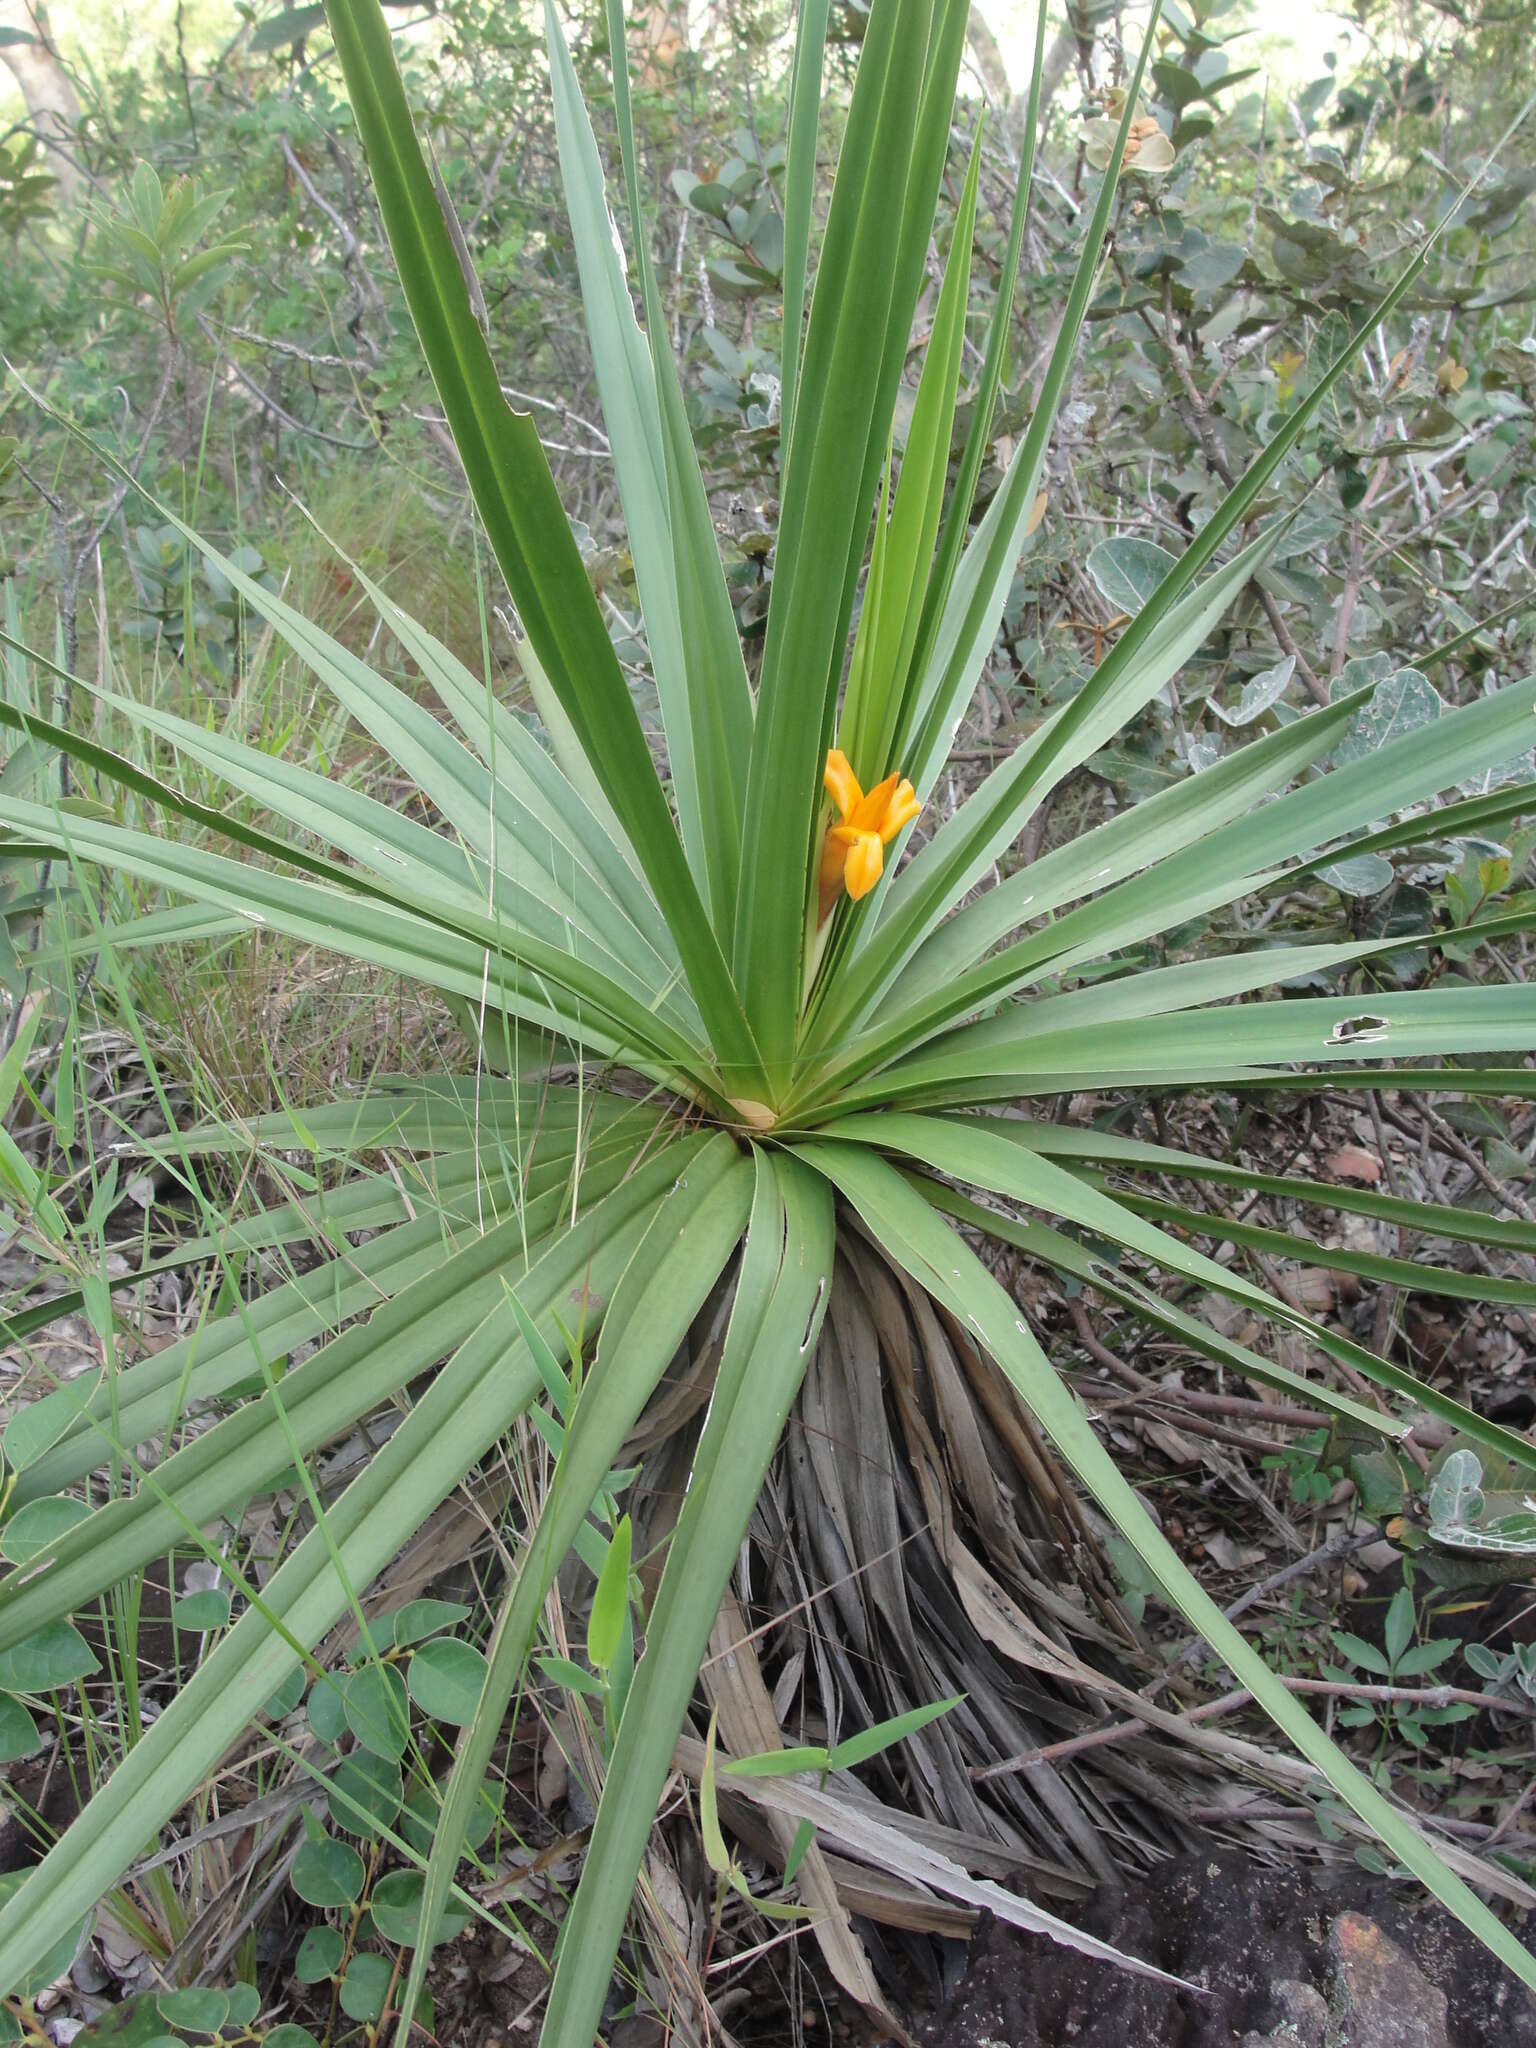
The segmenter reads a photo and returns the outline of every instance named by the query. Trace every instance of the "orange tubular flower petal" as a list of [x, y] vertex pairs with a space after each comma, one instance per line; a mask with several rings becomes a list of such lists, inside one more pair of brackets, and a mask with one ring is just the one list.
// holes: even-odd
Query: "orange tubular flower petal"
[[857, 830], [878, 832], [900, 778], [897, 774], [892, 774], [865, 794], [846, 821]]
[[860, 830], [848, 850], [844, 872], [844, 881], [851, 899], [857, 901], [872, 890], [880, 878], [883, 867], [883, 852], [880, 838], [876, 832]]
[[843, 819], [848, 820], [856, 807], [864, 800], [860, 785], [845, 754], [839, 749], [831, 749], [828, 754], [824, 774], [824, 787], [835, 803]]
[[833, 748], [827, 755], [823, 785], [837, 807], [843, 822], [829, 825], [823, 842], [818, 871], [818, 928], [828, 920], [843, 887], [854, 901], [873, 890], [883, 873], [883, 849], [922, 809], [911, 781], [894, 772], [865, 794], [843, 750]]
[[911, 782], [903, 778], [897, 786], [887, 807], [884, 820], [880, 827], [880, 835], [883, 842], [888, 844], [902, 828], [916, 817], [922, 808]]

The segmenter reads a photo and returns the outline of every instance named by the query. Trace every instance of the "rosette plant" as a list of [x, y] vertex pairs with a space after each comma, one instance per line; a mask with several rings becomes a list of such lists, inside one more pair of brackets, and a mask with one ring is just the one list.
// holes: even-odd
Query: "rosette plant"
[[[645, 233], [619, 5], [609, 0], [614, 104], [636, 275], [628, 274], [593, 133], [556, 13], [547, 9], [550, 76], [581, 283], [665, 736], [659, 768], [530, 419], [506, 402], [413, 121], [378, 0], [328, 0], [327, 11], [401, 280], [486, 533], [515, 605], [540, 732], [370, 583], [377, 610], [437, 703], [400, 690], [184, 530], [420, 791], [430, 823], [208, 729], [115, 697], [114, 708], [292, 832], [198, 803], [74, 733], [25, 722], [123, 790], [132, 821], [0, 795], [0, 822], [17, 839], [376, 965], [443, 993], [483, 1041], [475, 1075], [393, 1085], [268, 1121], [253, 1134], [333, 1162], [388, 1145], [421, 1159], [432, 1199], [363, 1169], [324, 1193], [325, 1262], [101, 1384], [64, 1386], [11, 1422], [12, 1506], [60, 1492], [112, 1461], [112, 1488], [0, 1588], [0, 1651], [24, 1643], [281, 1481], [386, 1400], [415, 1389], [395, 1429], [257, 1590], [224, 1561], [247, 1607], [0, 1914], [0, 1984], [14, 1985], [136, 1857], [397, 1550], [521, 1415], [553, 1396], [564, 1414], [554, 1479], [512, 1565], [426, 1868], [423, 1921], [438, 1925], [488, 1760], [537, 1640], [544, 1598], [699, 1308], [727, 1275], [735, 1289], [711, 1400], [623, 1706], [543, 2025], [545, 2043], [589, 2048], [658, 1800], [741, 1536], [828, 1310], [840, 1227], [968, 1331], [1162, 1590], [1369, 1832], [1531, 1984], [1536, 1961], [1270, 1671], [1171, 1549], [982, 1253], [989, 1237], [1120, 1303], [1244, 1376], [1396, 1441], [1426, 1412], [1530, 1472], [1536, 1449], [1160, 1228], [1133, 1194], [1138, 1175], [1234, 1178], [1235, 1168], [1051, 1115], [1060, 1098], [1151, 1089], [1259, 1090], [1320, 1069], [1335, 1086], [1530, 1091], [1536, 1016], [1528, 989], [1468, 980], [1405, 990], [1370, 977], [1385, 940], [1257, 945], [1235, 930], [1159, 967], [1125, 955], [1351, 851], [1495, 829], [1527, 805], [1526, 786], [1455, 794], [1532, 749], [1536, 681], [1509, 686], [1327, 771], [1365, 693], [1293, 718], [1027, 865], [1010, 853], [1049, 794], [1172, 683], [1277, 545], [1258, 519], [1267, 487], [1366, 338], [1411, 291], [1421, 253], [1146, 600], [1082, 688], [945, 813], [935, 798], [1041, 502], [1050, 434], [1097, 282], [1151, 39], [1134, 71], [1035, 407], [983, 516], [971, 518], [1006, 353], [1038, 117], [1039, 44], [1022, 173], [963, 448], [950, 476], [979, 172], [971, 150], [898, 466], [891, 437], [955, 114], [966, 0], [874, 0], [823, 230], [812, 237], [826, 0], [801, 0], [787, 139], [780, 511], [766, 638], [752, 674], [732, 612]], [[1158, 1273], [1226, 1295], [1386, 1394], [1379, 1408], [1226, 1339], [1159, 1296]], [[1409, 1221], [1439, 1239], [1535, 1249], [1527, 1226], [1414, 1205]], [[297, 1201], [229, 1227], [211, 1255], [312, 1235], [312, 1205]], [[1381, 1278], [1464, 1296], [1482, 1284], [1432, 1264], [1376, 1260]], [[596, 1348], [577, 1381], [553, 1363], [574, 1296]], [[1397, 1218], [1388, 1197], [1282, 1181], [1299, 1200]], [[229, 840], [229, 853], [177, 841], [178, 817]], [[191, 1131], [186, 1156], [232, 1147], [228, 1131]], [[1350, 993], [1284, 993], [1346, 969]], [[401, 2009], [412, 2011], [428, 1948], [419, 1944]], [[1495, 918], [1457, 935], [1467, 945], [1520, 921]], [[272, 1361], [320, 1341], [278, 1380]]]

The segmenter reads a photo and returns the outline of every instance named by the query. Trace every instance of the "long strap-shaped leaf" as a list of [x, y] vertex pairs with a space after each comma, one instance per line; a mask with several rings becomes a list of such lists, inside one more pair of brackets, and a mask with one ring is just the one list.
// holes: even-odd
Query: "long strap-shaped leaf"
[[883, 1116], [845, 1118], [827, 1129], [829, 1137], [887, 1146], [946, 1174], [1076, 1225], [1162, 1268], [1222, 1293], [1268, 1317], [1296, 1329], [1329, 1354], [1343, 1358], [1375, 1382], [1419, 1403], [1517, 1464], [1536, 1471], [1536, 1451], [1514, 1432], [1484, 1421], [1462, 1405], [1434, 1393], [1400, 1368], [1336, 1337], [1329, 1329], [1145, 1220], [1135, 1208], [1048, 1159], [1008, 1140], [1006, 1123], [994, 1119], [936, 1118], [893, 1112]]
[[964, 548], [977, 485], [991, 441], [992, 420], [1011, 334], [1011, 316], [1025, 228], [1029, 212], [1038, 129], [1048, 8], [1045, 0], [1038, 0], [1035, 44], [1024, 118], [1020, 168], [1014, 194], [1005, 250], [989, 322], [983, 365], [955, 487], [945, 514], [938, 552], [923, 598], [923, 611], [903, 701], [903, 716], [890, 752], [893, 760], [905, 763], [911, 752], [910, 742], [918, 711], [917, 681], [929, 673], [933, 643]]
[[[715, 929], [726, 943], [734, 916], [752, 708], [743, 659], [663, 324], [638, 197], [638, 180], [629, 180], [632, 224], [646, 307], [650, 346], [635, 317], [623, 256], [607, 200], [597, 146], [553, 1], [546, 0], [545, 19], [561, 165], [599, 388], [628, 532], [667, 744], [672, 783], [685, 849]], [[626, 167], [632, 161], [622, 12], [609, 27]], [[676, 420], [683, 420], [682, 447], [677, 447]]]
[[[0, 1995], [33, 1968], [63, 1925], [89, 1909], [218, 1763], [225, 1751], [350, 1604], [349, 1587], [366, 1586], [539, 1392], [543, 1383], [508, 1299], [446, 1366], [362, 1473], [326, 1511], [328, 1527], [307, 1534], [252, 1605], [127, 1755], [22, 1888], [0, 1910]], [[609, 1232], [603, 1204], [579, 1221], [522, 1283], [522, 1307], [547, 1340], [555, 1336], [574, 1270], [613, 1290], [650, 1215], [668, 1200], [665, 1178], [650, 1185], [651, 1206], [618, 1232]]]
[[542, 1028], [564, 1033], [602, 1058], [621, 1052], [641, 1069], [658, 1059], [674, 1072], [692, 1072], [708, 1086], [700, 1053], [644, 999], [583, 960], [579, 954], [446, 899], [416, 902], [406, 888], [371, 898], [270, 872], [208, 851], [39, 805], [0, 799], [0, 824], [12, 823], [68, 856], [98, 862], [306, 940], [477, 1002], [483, 999]]
[[783, 1078], [791, 1055], [799, 1004], [806, 879], [836, 692], [896, 386], [905, 352], [951, 113], [966, 9], [965, 0], [885, 0], [870, 15], [833, 192], [803, 360], [786, 472], [747, 802], [736, 934], [737, 979], [769, 1065]]
[[522, 1678], [546, 1593], [591, 1510], [592, 1499], [739, 1239], [750, 1209], [752, 1174], [749, 1162], [722, 1133], [705, 1145], [663, 1203], [607, 1309], [598, 1353], [572, 1408], [559, 1461], [536, 1528], [526, 1548], [487, 1647], [487, 1666], [473, 1720], [465, 1730], [449, 1778], [426, 1876], [421, 1908], [422, 1935], [401, 2009], [400, 2048], [406, 2048], [434, 1931], [439, 1922], [506, 1708]]
[[721, 944], [730, 952], [739, 882], [740, 844], [755, 711], [735, 615], [723, 573], [711, 510], [693, 441], [677, 366], [668, 339], [668, 324], [657, 281], [641, 188], [631, 109], [624, 8], [620, 0], [607, 0], [607, 19], [612, 60], [616, 120], [657, 403], [678, 602], [687, 670], [688, 710], [699, 769], [704, 830], [710, 868], [710, 899]]
[[818, 1144], [804, 1150], [858, 1211], [878, 1244], [973, 1332], [1066, 1460], [1175, 1605], [1307, 1760], [1319, 1770], [1393, 1857], [1408, 1867], [1444, 1905], [1527, 1984], [1536, 1990], [1536, 1959], [1441, 1860], [1423, 1836], [1326, 1735], [1209, 1597], [1168, 1542], [1098, 1439], [1078, 1402], [1034, 1340], [1013, 1302], [972, 1250], [885, 1161], [856, 1149]]
[[[1214, 873], [1241, 881], [1342, 835], [1529, 752], [1536, 701], [1536, 679], [1527, 679], [1481, 698], [1283, 795], [1277, 801], [1225, 818], [1212, 814], [1209, 831], [1180, 846], [1162, 841], [1159, 860], [1125, 888], [1061, 922], [1055, 934], [1062, 952], [1089, 941], [1093, 920], [1117, 921], [1137, 893], [1173, 900]], [[985, 946], [1027, 914], [1033, 920], [1054, 905], [1040, 900], [1040, 882], [1077, 870], [1095, 891], [1108, 878], [1094, 855], [1100, 845], [1118, 843], [1121, 834], [1105, 826], [1103, 839], [1091, 834], [1005, 882], [959, 914], [933, 944], [952, 973], [971, 965]], [[1290, 733], [1298, 738], [1311, 732], [1321, 739], [1337, 730], [1338, 715], [1352, 716], [1367, 693], [1357, 692], [1340, 704], [1314, 712], [1259, 747]], [[1133, 844], [1141, 837], [1135, 819], [1146, 809], [1148, 825], [1161, 825], [1169, 813], [1185, 817], [1177, 789], [1131, 809], [1121, 830]], [[1205, 784], [1199, 776], [1185, 786], [1193, 798]]]
[[1145, 1284], [1127, 1267], [1110, 1267], [1095, 1251], [1055, 1227], [988, 1209], [955, 1187], [907, 1170], [931, 1205], [962, 1223], [1021, 1250], [1080, 1285], [1093, 1290], [1217, 1364], [1234, 1369], [1240, 1376], [1351, 1423], [1356, 1429], [1396, 1442], [1408, 1433], [1412, 1424], [1338, 1393], [1324, 1382], [1296, 1373], [1219, 1334], [1212, 1326], [1172, 1304], [1156, 1286]]
[[[168, 1431], [189, 1402], [216, 1399], [260, 1368], [256, 1347], [270, 1363], [306, 1343], [332, 1336], [351, 1318], [437, 1271], [469, 1231], [482, 1231], [479, 1209], [458, 1228], [441, 1205], [424, 1200], [422, 1213], [301, 1275], [261, 1293], [236, 1316], [219, 1317], [118, 1373], [111, 1387], [69, 1383], [28, 1406], [32, 1439], [50, 1445], [18, 1475], [18, 1498], [29, 1498], [73, 1484], [102, 1460], [102, 1429], [113, 1419], [128, 1443], [143, 1443]], [[539, 1203], [552, 1194], [567, 1213], [579, 1200], [586, 1164], [601, 1171], [612, 1148], [600, 1141], [583, 1147], [576, 1132], [554, 1133], [529, 1144], [515, 1183], [516, 1200], [541, 1228]], [[640, 1131], [635, 1142], [620, 1140], [620, 1157], [632, 1160], [646, 1151], [647, 1135]], [[502, 1216], [493, 1187], [486, 1190], [485, 1212], [494, 1228]], [[506, 1250], [509, 1257], [522, 1241], [518, 1232]], [[231, 1236], [230, 1249], [240, 1245], [239, 1232]]]
[[[884, 1071], [875, 1086], [851, 1091], [847, 1107], [876, 1107], [889, 1100], [935, 1104], [1001, 1101], [1021, 1092], [1067, 1092], [1075, 1088], [1173, 1084], [1257, 1066], [1347, 1062], [1363, 1046], [1382, 1048], [1397, 1059], [1536, 1050], [1536, 988], [1458, 986], [1424, 991], [1256, 1002], [1104, 1025], [1091, 1033], [1038, 1034], [1022, 1028], [1017, 1011], [962, 1028]], [[1399, 1085], [1389, 1069], [1373, 1085]]]
[[1145, 1172], [1188, 1179], [1373, 1218], [1426, 1236], [1536, 1254], [1536, 1224], [1442, 1204], [1406, 1199], [1368, 1187], [1321, 1182], [1298, 1176], [1263, 1173], [1152, 1142], [1044, 1121], [1007, 1118], [987, 1119], [1012, 1140], [1050, 1157], [1126, 1172]]
[[[21, 1641], [48, 1621], [66, 1616], [176, 1543], [188, 1521], [202, 1527], [229, 1511], [233, 1503], [265, 1491], [295, 1460], [323, 1447], [460, 1344], [503, 1305], [506, 1286], [520, 1286], [529, 1266], [546, 1256], [585, 1256], [565, 1224], [569, 1206], [558, 1193], [444, 1259], [432, 1271], [293, 1369], [281, 1381], [282, 1420], [270, 1396], [252, 1397], [155, 1467], [155, 1485], [108, 1502], [67, 1532], [34, 1563], [17, 1593], [0, 1599], [0, 1650]], [[654, 1187], [641, 1177], [618, 1189], [627, 1160], [592, 1170], [592, 1198], [614, 1190], [606, 1211], [615, 1242], [632, 1216], [654, 1198]], [[572, 1287], [583, 1281], [580, 1264], [567, 1272]], [[96, 1455], [104, 1459], [109, 1447], [104, 1436]]]
[[906, 678], [919, 627], [945, 491], [967, 313], [982, 131], [978, 122], [967, 174], [954, 220], [948, 257], [901, 459], [900, 473], [889, 523], [876, 530], [882, 570], [877, 586], [873, 568], [867, 581], [850, 675], [838, 726], [839, 742], [864, 787], [874, 787], [901, 758], [891, 752], [904, 704]]
[[[1035, 737], [1028, 790], [1022, 793], [1016, 828], [1023, 826], [1022, 803], [1036, 799], [1059, 779], [1067, 760], [1083, 760], [1083, 731], [1097, 724], [1123, 687], [1127, 676], [1139, 670], [1175, 607], [1183, 601], [1225, 540], [1253, 515], [1265, 489], [1339, 381], [1381, 323], [1403, 302], [1471, 188], [1471, 184], [1428, 234], [1398, 279], [1353, 333], [1308, 394], [1225, 497], [1073, 701]], [[1141, 73], [1138, 67], [1122, 121], [1121, 140], [1137, 96]], [[935, 761], [948, 749], [947, 725], [934, 733]], [[1524, 118], [1524, 108], [1496, 146], [1493, 155]], [[1106, 174], [1106, 184], [1112, 183], [1119, 168], [1115, 157]], [[990, 783], [1007, 771], [995, 770]]]
[[832, 1199], [827, 1184], [797, 1161], [758, 1152], [756, 1184], [740, 1276], [711, 1402], [646, 1633], [646, 1646], [628, 1695], [577, 1894], [570, 1908], [541, 2035], [542, 2048], [586, 2048], [594, 2039], [635, 1879], [715, 1615], [819, 1328], [831, 1284], [834, 1226]]
[[1150, 701], [1201, 644], [1272, 549], [1279, 534], [1271, 532], [1227, 563], [1170, 611], [1137, 667], [1126, 673], [1093, 720], [1079, 725], [1069, 749], [1048, 756], [1045, 739], [1066, 712], [1059, 712], [1025, 741], [938, 830], [882, 897], [879, 918], [864, 918], [848, 969], [815, 1018], [806, 1043], [819, 1047], [839, 1041], [874, 1008], [911, 956], [947, 914], [978, 882], [1020, 831], [1027, 811], [1054, 781], [1087, 758]]
[[763, 1083], [757, 1050], [687, 862], [640, 723], [531, 418], [513, 412], [502, 396], [490, 353], [471, 306], [455, 248], [421, 150], [378, 0], [328, 0], [327, 13], [406, 296], [478, 508], [533, 648], [558, 694], [605, 792], [640, 859], [674, 937], [731, 1093], [759, 1094]]
[[799, 0], [790, 93], [784, 198], [784, 235], [780, 442], [781, 468], [787, 465], [797, 400], [799, 374], [804, 342], [803, 320], [807, 286], [821, 106], [821, 80], [831, 0]]

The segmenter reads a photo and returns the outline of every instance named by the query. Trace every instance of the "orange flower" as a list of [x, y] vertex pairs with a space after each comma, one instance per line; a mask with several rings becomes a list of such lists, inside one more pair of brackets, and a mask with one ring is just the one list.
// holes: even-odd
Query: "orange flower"
[[879, 880], [883, 870], [883, 849], [921, 810], [911, 781], [893, 773], [865, 795], [843, 751], [833, 748], [827, 758], [823, 784], [840, 812], [841, 822], [829, 826], [823, 846], [819, 875], [818, 925], [827, 919], [843, 886], [854, 901], [866, 895]]

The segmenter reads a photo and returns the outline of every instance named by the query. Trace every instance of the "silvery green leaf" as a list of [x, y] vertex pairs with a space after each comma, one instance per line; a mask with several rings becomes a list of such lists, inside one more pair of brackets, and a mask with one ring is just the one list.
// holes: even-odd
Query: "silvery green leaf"
[[[1446, 709], [1444, 701], [1425, 675], [1415, 669], [1403, 667], [1379, 683], [1371, 700], [1363, 707], [1350, 733], [1336, 750], [1333, 759], [1338, 766], [1357, 759], [1438, 719]], [[1348, 693], [1345, 681], [1356, 664], [1350, 663], [1332, 686], [1334, 700]], [[1360, 675], [1350, 687], [1370, 678]]]
[[1379, 855], [1368, 853], [1334, 863], [1318, 871], [1318, 878], [1344, 895], [1360, 898], [1375, 897], [1391, 884], [1394, 872], [1389, 861]]
[[1241, 727], [1251, 724], [1272, 706], [1283, 694], [1296, 668], [1295, 656], [1287, 656], [1282, 661], [1252, 677], [1244, 686], [1236, 706], [1230, 710], [1224, 709], [1214, 696], [1208, 702], [1208, 708], [1228, 726]]
[[1121, 610], [1134, 615], [1146, 603], [1177, 559], [1171, 553], [1154, 543], [1132, 536], [1121, 536], [1098, 543], [1089, 554], [1086, 565], [1089, 573], [1107, 601]]

